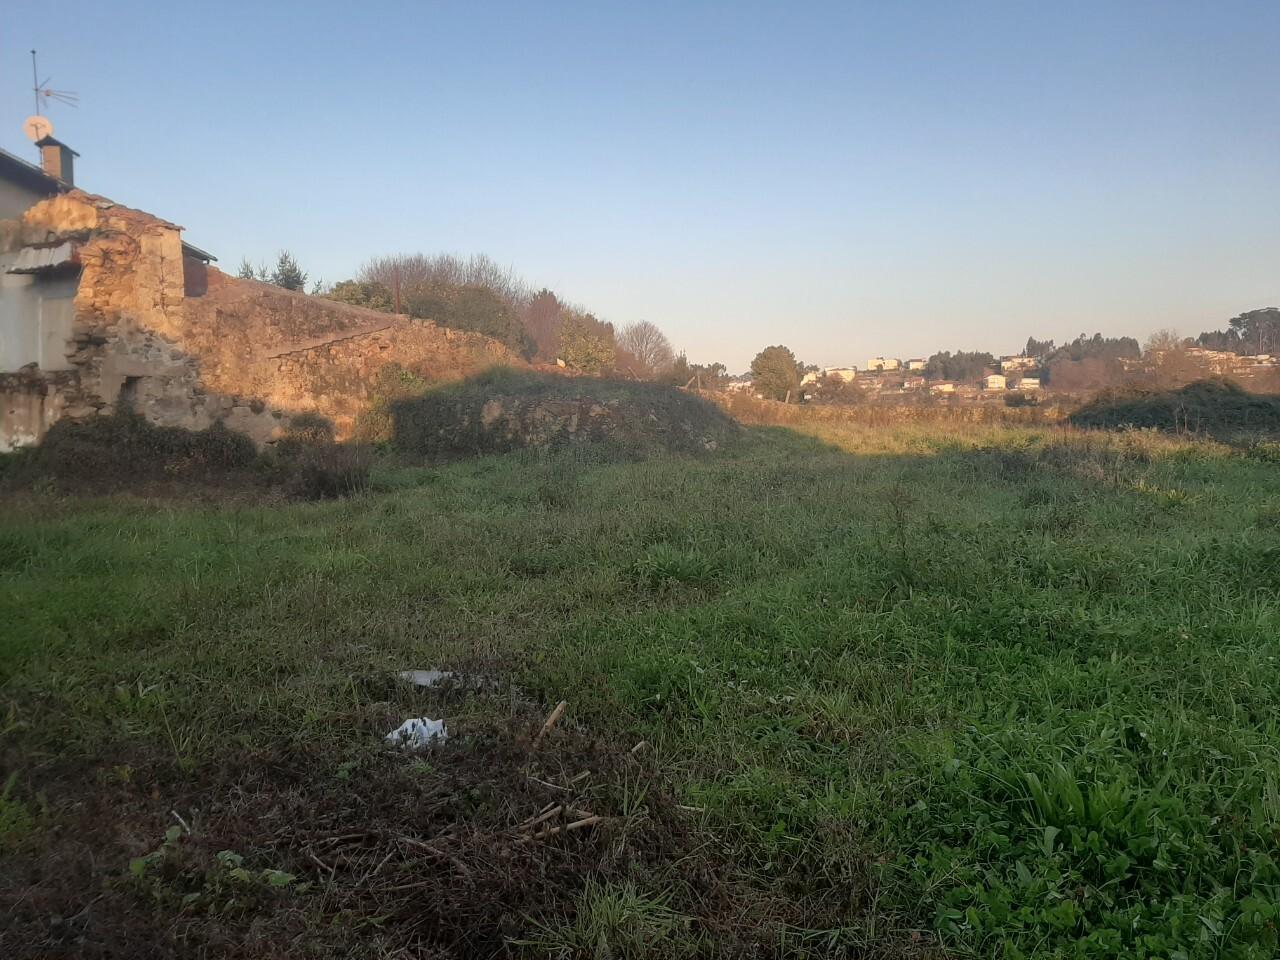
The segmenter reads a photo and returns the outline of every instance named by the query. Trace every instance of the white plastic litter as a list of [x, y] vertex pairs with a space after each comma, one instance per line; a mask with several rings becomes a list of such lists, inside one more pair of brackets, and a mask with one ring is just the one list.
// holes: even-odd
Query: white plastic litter
[[449, 737], [444, 719], [436, 720], [423, 717], [406, 719], [397, 729], [386, 735], [386, 742], [394, 746], [412, 750], [426, 749], [438, 741], [444, 741]]
[[399, 674], [399, 678], [420, 687], [430, 688], [438, 685], [446, 680], [452, 679], [455, 675], [453, 671], [445, 671], [433, 669], [417, 669], [404, 671]]

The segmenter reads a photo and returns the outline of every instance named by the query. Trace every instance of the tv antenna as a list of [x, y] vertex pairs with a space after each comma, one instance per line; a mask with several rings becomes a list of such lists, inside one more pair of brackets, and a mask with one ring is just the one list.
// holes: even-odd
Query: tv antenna
[[36, 50], [31, 50], [33, 73], [33, 91], [35, 102], [35, 116], [40, 118], [43, 104], [49, 102], [56, 102], [74, 108], [78, 107], [78, 94], [72, 91], [58, 90], [49, 87], [51, 77], [47, 77], [44, 81], [40, 81], [37, 67]]

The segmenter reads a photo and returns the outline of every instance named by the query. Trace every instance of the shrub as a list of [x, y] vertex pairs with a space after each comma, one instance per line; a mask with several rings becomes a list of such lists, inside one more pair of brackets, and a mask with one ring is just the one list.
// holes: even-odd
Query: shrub
[[702, 454], [735, 438], [739, 427], [712, 404], [692, 394], [660, 384], [522, 372], [497, 368], [473, 378], [438, 388], [392, 405], [393, 445], [406, 454], [445, 458], [508, 451], [525, 448], [546, 449], [573, 446], [588, 446], [609, 451], [613, 458], [632, 459], [658, 453]]
[[421, 396], [431, 385], [427, 379], [397, 364], [389, 364], [379, 369], [376, 375], [370, 393], [370, 403], [367, 410], [358, 418], [355, 431], [357, 439], [363, 442], [385, 445], [392, 441], [394, 429], [392, 410], [396, 403]]
[[1280, 434], [1280, 396], [1252, 395], [1233, 382], [1223, 379], [1210, 379], [1195, 382], [1176, 390], [1154, 391], [1135, 389], [1102, 391], [1072, 415], [1069, 420], [1077, 426], [1109, 428], [1126, 427], [1147, 427], [1176, 432], [1198, 432], [1220, 437], [1249, 433]]
[[218, 423], [199, 431], [153, 425], [136, 414], [126, 412], [81, 422], [62, 421], [54, 425], [38, 447], [23, 451], [13, 474], [15, 479], [30, 479], [41, 476], [99, 485], [178, 478], [210, 480], [253, 467], [258, 455], [251, 439]]
[[314, 414], [304, 414], [293, 418], [286, 433], [276, 444], [273, 453], [278, 465], [279, 487], [292, 499], [311, 500], [334, 499], [363, 492], [369, 487], [370, 465], [360, 446], [335, 444], [333, 425], [327, 420]]
[[[369, 484], [369, 464], [360, 451], [333, 443], [333, 427], [322, 418], [305, 415], [296, 418], [271, 454], [260, 453], [249, 438], [218, 423], [199, 431], [157, 426], [130, 412], [86, 421], [56, 423], [40, 445], [13, 455], [2, 477], [7, 488], [55, 485], [58, 489], [92, 491], [135, 490], [153, 485], [278, 489], [298, 499], [325, 499], [363, 491]], [[0, 567], [4, 564], [6, 551], [0, 548]]]
[[333, 445], [335, 438], [332, 422], [316, 414], [305, 413], [294, 417], [284, 434], [276, 443], [275, 448], [277, 452], [285, 456], [295, 455], [311, 448]]
[[358, 447], [330, 443], [302, 448], [285, 458], [280, 487], [292, 499], [311, 500], [335, 499], [364, 492], [369, 488], [370, 464]]

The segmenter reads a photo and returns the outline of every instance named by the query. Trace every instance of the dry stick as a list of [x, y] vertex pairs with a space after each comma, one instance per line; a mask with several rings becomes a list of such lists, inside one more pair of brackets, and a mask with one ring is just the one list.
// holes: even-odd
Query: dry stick
[[571, 792], [570, 788], [546, 781], [529, 774], [528, 779], [533, 782], [550, 789], [562, 792]]
[[594, 815], [565, 825], [556, 826], [532, 835], [520, 838], [517, 842], [524, 843], [536, 840], [542, 840], [563, 832], [567, 832], [592, 826], [602, 821], [603, 817]]
[[535, 738], [533, 747], [536, 748], [557, 722], [567, 707], [567, 701], [562, 700], [555, 707], [545, 721], [543, 726]]
[[516, 828], [517, 831], [530, 829], [562, 813], [566, 808], [562, 805], [554, 805], [533, 818], [522, 823]]
[[445, 852], [425, 842], [406, 836], [399, 836], [401, 841], [420, 848], [438, 857], [449, 861], [461, 872], [467, 876], [471, 876], [471, 870], [461, 861], [456, 857]]
[[522, 822], [520, 826], [523, 826], [528, 823], [534, 822], [535, 818], [540, 817], [557, 807], [557, 801], [553, 799], [545, 804], [534, 816]]
[[353, 840], [379, 836], [379, 834], [369, 831], [362, 831], [352, 833], [321, 838], [315, 841], [317, 843], [340, 843]]
[[362, 879], [360, 883], [365, 883], [370, 879], [378, 875], [386, 864], [397, 852], [393, 847], [373, 870]]
[[[591, 776], [591, 770], [586, 770], [571, 778], [568, 786], [552, 783], [534, 776], [528, 775], [530, 781], [551, 789], [562, 792], [573, 792], [573, 787], [586, 780]], [[549, 807], [554, 805], [554, 801], [543, 808], [543, 813]]]
[[307, 852], [309, 858], [323, 869], [328, 871], [331, 883], [337, 874], [335, 868], [322, 861], [313, 851], [309, 850]]

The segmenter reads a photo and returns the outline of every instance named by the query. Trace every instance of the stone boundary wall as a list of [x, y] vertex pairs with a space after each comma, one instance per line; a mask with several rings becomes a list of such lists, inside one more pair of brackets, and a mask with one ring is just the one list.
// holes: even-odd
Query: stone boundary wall
[[350, 437], [359, 414], [372, 404], [372, 388], [379, 369], [394, 363], [430, 381], [444, 382], [468, 376], [494, 365], [523, 365], [520, 359], [499, 342], [485, 336], [448, 329], [429, 321], [363, 309], [253, 281], [240, 280], [210, 269], [208, 294], [187, 300], [186, 341], [201, 358], [201, 374], [206, 390], [236, 400], [227, 415], [228, 425], [264, 443], [280, 433], [288, 417], [304, 412], [330, 420], [339, 439]]
[[75, 189], [32, 206], [17, 226], [8, 221], [2, 244], [6, 250], [72, 243], [80, 271], [67, 350], [68, 374], [52, 381], [46, 370], [29, 377], [10, 374], [0, 381], [0, 444], [12, 446], [34, 442], [60, 417], [81, 419], [129, 408], [158, 424], [200, 429], [220, 420], [265, 444], [281, 436], [294, 415], [305, 413], [330, 419], [339, 438], [349, 436], [360, 413], [371, 403], [371, 387], [380, 368], [393, 362], [429, 380], [455, 380], [496, 364], [523, 365], [503, 344], [481, 335], [450, 330], [427, 321], [373, 311], [230, 276], [184, 257], [180, 226]]

